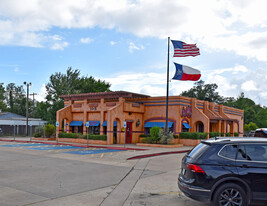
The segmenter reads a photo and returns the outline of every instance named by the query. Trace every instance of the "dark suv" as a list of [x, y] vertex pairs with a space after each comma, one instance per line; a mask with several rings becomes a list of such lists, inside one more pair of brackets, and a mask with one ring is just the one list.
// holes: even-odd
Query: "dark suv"
[[267, 138], [253, 138], [216, 138], [203, 141], [186, 155], [183, 157], [182, 162], [181, 171], [178, 178], [178, 185], [181, 191], [190, 198], [201, 201], [210, 201], [217, 206], [223, 205], [236, 206], [246, 206], [252, 202], [263, 201], [267, 200]]

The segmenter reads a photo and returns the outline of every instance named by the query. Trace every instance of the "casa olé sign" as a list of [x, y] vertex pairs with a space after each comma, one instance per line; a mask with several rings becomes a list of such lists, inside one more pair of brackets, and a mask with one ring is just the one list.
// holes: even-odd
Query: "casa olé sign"
[[182, 108], [181, 117], [184, 117], [191, 118], [192, 114], [192, 110], [191, 106], [186, 106], [188, 107], [184, 107]]

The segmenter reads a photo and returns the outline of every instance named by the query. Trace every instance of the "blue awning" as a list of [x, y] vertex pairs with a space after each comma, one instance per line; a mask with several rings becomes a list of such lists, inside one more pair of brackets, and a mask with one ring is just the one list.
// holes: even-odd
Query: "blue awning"
[[[166, 123], [164, 122], [146, 122], [144, 126], [146, 128], [151, 128], [157, 126], [157, 127], [161, 127], [161, 128], [165, 127]], [[172, 127], [173, 123], [174, 122], [168, 122], [168, 127]]]
[[[107, 126], [107, 121], [104, 121], [102, 125], [103, 126]], [[117, 126], [117, 121], [114, 121], [113, 126]]]
[[69, 126], [83, 126], [83, 121], [72, 121]]
[[99, 126], [100, 125], [100, 121], [86, 121], [89, 122], [89, 126]]
[[187, 123], [183, 123], [183, 126], [188, 129], [191, 129], [191, 126]]

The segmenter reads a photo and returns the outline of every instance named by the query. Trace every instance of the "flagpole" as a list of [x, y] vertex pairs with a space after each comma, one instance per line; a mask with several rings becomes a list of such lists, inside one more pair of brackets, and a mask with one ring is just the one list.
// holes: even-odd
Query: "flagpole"
[[166, 139], [165, 140], [167, 145], [168, 126], [168, 109], [169, 93], [169, 53], [170, 37], [168, 37], [168, 49], [167, 64], [167, 87], [166, 91], [167, 89], [166, 94], [166, 117], [165, 132], [165, 137]]

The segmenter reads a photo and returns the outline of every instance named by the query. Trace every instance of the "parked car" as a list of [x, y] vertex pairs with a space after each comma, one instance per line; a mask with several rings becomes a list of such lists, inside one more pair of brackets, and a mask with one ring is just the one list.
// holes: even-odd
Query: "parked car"
[[250, 137], [254, 137], [255, 131], [256, 130], [251, 130], [248, 135]]
[[259, 128], [258, 130], [257, 128], [254, 134], [254, 137], [263, 137], [267, 138], [267, 128]]
[[0, 136], [3, 136], [2, 128], [0, 128]]
[[216, 138], [203, 141], [183, 157], [181, 165], [181, 171], [178, 177], [178, 185], [181, 191], [187, 196], [195, 200], [212, 202], [213, 205], [218, 206], [224, 205], [245, 206], [253, 202], [261, 201], [267, 201], [267, 138], [257, 138], [253, 137], [241, 138]]

